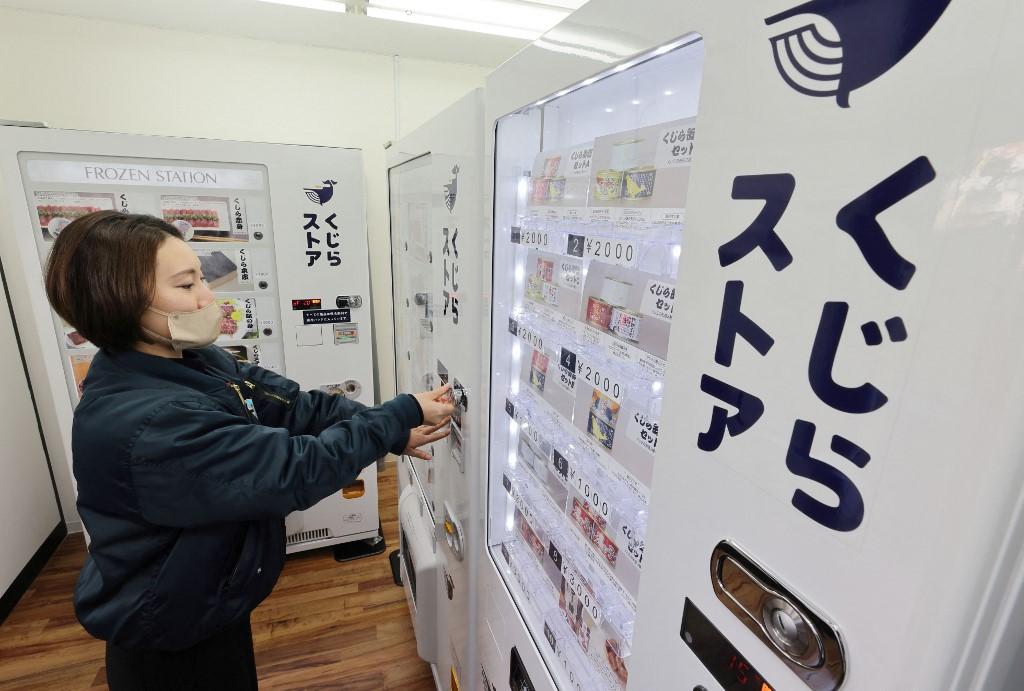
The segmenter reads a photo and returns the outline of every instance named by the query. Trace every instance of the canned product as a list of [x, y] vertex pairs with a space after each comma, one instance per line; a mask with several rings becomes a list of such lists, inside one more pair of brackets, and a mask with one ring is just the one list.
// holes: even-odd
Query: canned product
[[563, 199], [566, 185], [566, 178], [562, 177], [556, 177], [549, 180], [548, 193], [547, 197], [549, 201], [560, 201]]
[[613, 306], [621, 306], [628, 304], [629, 294], [632, 287], [631, 283], [607, 277], [603, 279], [600, 295], [601, 299]]
[[609, 329], [615, 334], [624, 339], [634, 342], [638, 342], [642, 315], [632, 310], [617, 307], [612, 310]]
[[546, 260], [538, 257], [537, 264], [537, 275], [539, 275], [542, 280], [549, 283], [553, 281], [554, 265], [553, 260]]
[[607, 331], [611, 321], [613, 309], [611, 305], [598, 297], [592, 296], [588, 299], [587, 306], [586, 321], [591, 324]]
[[526, 292], [526, 297], [537, 302], [543, 301], [544, 291], [543, 293], [544, 280], [537, 274], [530, 274], [527, 279]]
[[546, 201], [548, 193], [548, 178], [535, 178], [532, 182], [532, 189], [531, 200], [534, 202], [541, 202]]
[[619, 170], [605, 169], [598, 171], [595, 178], [596, 182], [595, 196], [598, 201], [612, 201], [621, 198], [622, 194], [622, 189], [623, 173]]
[[545, 159], [543, 171], [543, 176], [549, 178], [557, 176], [561, 161], [561, 155], [556, 155]]
[[642, 199], [651, 197], [654, 190], [656, 175], [656, 169], [650, 165], [629, 170], [625, 174], [625, 179], [623, 197], [630, 200]]

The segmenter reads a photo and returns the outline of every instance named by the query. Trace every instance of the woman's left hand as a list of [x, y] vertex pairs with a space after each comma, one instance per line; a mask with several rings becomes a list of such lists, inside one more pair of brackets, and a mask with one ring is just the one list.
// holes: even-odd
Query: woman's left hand
[[431, 460], [432, 456], [427, 452], [420, 449], [421, 447], [443, 439], [449, 435], [450, 431], [448, 427], [450, 421], [450, 417], [443, 419], [439, 424], [433, 426], [429, 425], [424, 425], [411, 429], [409, 439], [403, 454], [425, 460]]

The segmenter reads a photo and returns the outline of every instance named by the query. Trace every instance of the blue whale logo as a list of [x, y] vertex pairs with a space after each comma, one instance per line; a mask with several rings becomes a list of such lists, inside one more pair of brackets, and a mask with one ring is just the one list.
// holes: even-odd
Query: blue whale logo
[[848, 108], [851, 92], [875, 80], [897, 64], [915, 48], [940, 18], [951, 0], [812, 0], [765, 19], [767, 26], [779, 25], [783, 31], [771, 38], [775, 63], [783, 79], [795, 90], [809, 96], [835, 96], [839, 107]]

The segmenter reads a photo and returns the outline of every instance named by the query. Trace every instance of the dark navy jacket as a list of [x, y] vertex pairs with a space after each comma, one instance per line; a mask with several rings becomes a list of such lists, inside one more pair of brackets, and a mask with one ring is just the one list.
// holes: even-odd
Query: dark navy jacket
[[74, 594], [77, 619], [93, 635], [128, 649], [179, 650], [204, 640], [249, 613], [270, 593], [282, 569], [285, 552], [284, 517], [292, 511], [306, 509], [352, 482], [362, 469], [390, 451], [399, 452], [407, 445], [409, 430], [422, 422], [420, 407], [412, 396], [402, 395], [376, 408], [318, 392], [300, 392], [296, 383], [261, 368], [241, 363], [216, 346], [185, 353], [185, 362], [134, 352], [99, 352], [84, 383], [84, 397], [75, 411], [72, 440], [74, 473], [78, 488], [78, 509], [92, 542]]

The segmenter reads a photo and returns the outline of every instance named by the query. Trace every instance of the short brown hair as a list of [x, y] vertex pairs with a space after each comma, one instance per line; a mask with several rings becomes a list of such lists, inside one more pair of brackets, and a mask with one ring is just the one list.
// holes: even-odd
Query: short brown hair
[[97, 347], [112, 350], [128, 350], [145, 338], [139, 321], [151, 302], [154, 291], [156, 255], [161, 244], [170, 237], [183, 239], [181, 233], [173, 226], [153, 216], [138, 214], [124, 214], [113, 211], [98, 211], [81, 217], [65, 227], [55, 240], [46, 265], [45, 286], [50, 304], [61, 317]]

